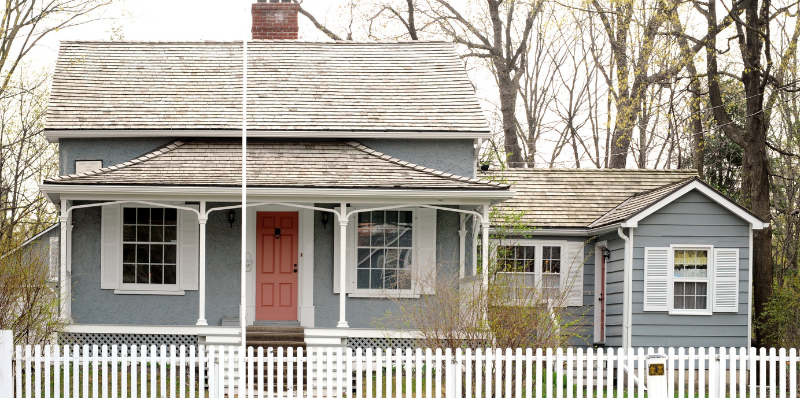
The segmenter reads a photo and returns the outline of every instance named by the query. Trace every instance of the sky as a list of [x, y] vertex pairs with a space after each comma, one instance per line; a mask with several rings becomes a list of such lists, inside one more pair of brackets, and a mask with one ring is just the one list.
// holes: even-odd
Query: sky
[[[121, 0], [105, 9], [102, 13], [94, 15], [104, 19], [52, 33], [32, 52], [30, 60], [37, 66], [50, 69], [55, 62], [60, 40], [110, 40], [114, 28], [120, 28], [125, 40], [159, 41], [180, 40], [241, 40], [250, 37], [250, 27], [251, 21], [250, 6], [256, 0]], [[336, 0], [304, 0], [302, 5], [320, 21], [324, 21], [327, 15], [336, 15], [331, 11], [342, 1]], [[313, 40], [323, 40], [324, 38], [305, 17], [300, 16], [300, 39]]]

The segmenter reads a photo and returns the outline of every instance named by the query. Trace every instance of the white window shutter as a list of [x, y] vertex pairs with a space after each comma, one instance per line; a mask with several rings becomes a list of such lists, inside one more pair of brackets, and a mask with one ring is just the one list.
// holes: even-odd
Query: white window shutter
[[122, 259], [122, 208], [120, 204], [105, 205], [101, 207], [101, 289], [118, 289], [121, 281], [120, 277], [122, 269], [121, 263]]
[[54, 237], [50, 237], [48, 251], [48, 259], [50, 274], [50, 281], [58, 281], [60, 274], [60, 239], [59, 235]]
[[714, 284], [713, 299], [713, 312], [738, 312], [739, 278], [739, 249], [734, 249], [718, 248], [714, 250], [714, 271], [713, 280]]
[[416, 261], [414, 276], [424, 279], [425, 284], [416, 284], [415, 287], [418, 293], [428, 295], [435, 294], [435, 282], [437, 270], [436, 257], [436, 234], [437, 226], [436, 222], [437, 214], [437, 210], [428, 208], [419, 208], [416, 213], [416, 245], [414, 249], [417, 254], [413, 257]]
[[[199, 284], [199, 223], [198, 216], [195, 212], [186, 210], [178, 210], [179, 220], [179, 230], [180, 234], [178, 239], [179, 253], [178, 264], [179, 262], [179, 278], [180, 290], [198, 290]], [[192, 207], [191, 204], [186, 206]]]
[[668, 295], [669, 291], [670, 256], [671, 248], [661, 248], [645, 247], [644, 272], [644, 298], [643, 311], [669, 311], [669, 299]]
[[[349, 218], [346, 232], [347, 236], [346, 240], [346, 244], [347, 282], [346, 293], [352, 293], [355, 288], [356, 277], [355, 262], [355, 255], [357, 214], [355, 214]], [[340, 227], [337, 215], [333, 215], [334, 239], [334, 260], [333, 293], [340, 293], [340, 238]], [[341, 207], [336, 207], [335, 210], [339, 211]], [[346, 211], [353, 211], [349, 207]]]
[[584, 258], [583, 250], [584, 246], [583, 242], [574, 241], [566, 243], [566, 248], [562, 250], [562, 256], [560, 276], [560, 282], [561, 290], [568, 289], [569, 293], [565, 305], [578, 307], [583, 305], [583, 268]]

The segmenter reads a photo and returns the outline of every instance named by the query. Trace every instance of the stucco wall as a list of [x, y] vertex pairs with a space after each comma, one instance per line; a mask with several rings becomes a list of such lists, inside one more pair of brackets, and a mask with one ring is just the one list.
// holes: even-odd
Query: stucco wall
[[[314, 294], [315, 318], [315, 327], [335, 327], [339, 318], [339, 294], [333, 294], [333, 276], [334, 270], [332, 254], [334, 250], [333, 237], [335, 224], [329, 223], [325, 229], [322, 225], [320, 212], [316, 210], [314, 220], [315, 227]], [[437, 248], [436, 257], [440, 277], [453, 277], [459, 274], [459, 238], [458, 234], [459, 224], [459, 218], [457, 213], [439, 210], [437, 214]], [[384, 316], [390, 311], [395, 311], [399, 308], [393, 300], [378, 298], [348, 298], [346, 302], [346, 318], [351, 328], [378, 328], [383, 326], [377, 320]]]
[[475, 160], [474, 155], [474, 141], [469, 139], [357, 139], [364, 145], [402, 160], [446, 172], [468, 177], [474, 177]]
[[60, 175], [75, 174], [75, 160], [103, 160], [103, 167], [107, 167], [131, 160], [149, 152], [174, 140], [175, 138], [154, 137], [156, 138], [113, 138], [91, 139], [60, 139], [59, 144]]
[[[172, 325], [194, 325], [198, 317], [198, 291], [187, 291], [181, 296], [149, 295], [130, 295], [114, 294], [113, 290], [100, 290], [100, 257], [101, 207], [93, 207], [74, 210], [72, 237], [72, 313], [74, 322], [78, 324]], [[210, 215], [207, 225], [207, 270], [206, 274], [207, 300], [206, 317], [209, 325], [220, 325], [223, 316], [238, 316], [240, 288], [240, 240], [238, 234], [241, 230], [240, 220], [231, 227], [222, 211]], [[216, 203], [209, 203], [209, 208], [223, 205]]]

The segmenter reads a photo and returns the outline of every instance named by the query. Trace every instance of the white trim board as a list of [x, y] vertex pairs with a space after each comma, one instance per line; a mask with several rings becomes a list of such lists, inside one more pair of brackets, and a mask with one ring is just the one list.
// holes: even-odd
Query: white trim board
[[694, 180], [657, 202], [624, 221], [621, 226], [627, 228], [637, 228], [640, 221], [693, 190], [697, 190], [742, 219], [750, 223], [752, 229], [766, 229], [770, 224], [762, 221], [719, 193], [700, 181]]
[[237, 326], [230, 327], [226, 326], [169, 325], [104, 325], [100, 324], [94, 325], [74, 324], [67, 327], [67, 331], [73, 333], [100, 333], [123, 334], [164, 334], [187, 335], [238, 335], [241, 329]]
[[[438, 132], [434, 131], [421, 132], [417, 131], [366, 131], [344, 130], [314, 131], [286, 130], [248, 130], [247, 135], [252, 138], [333, 138], [355, 138], [424, 139], [491, 139], [492, 132], [472, 131], [459, 132], [447, 131]], [[152, 130], [142, 130], [121, 129], [117, 130], [46, 130], [44, 134], [50, 143], [56, 143], [62, 138], [107, 138], [132, 137], [241, 137], [241, 129], [175, 130], [168, 129]]]
[[[333, 199], [344, 202], [395, 203], [400, 199], [405, 203], [419, 202], [421, 204], [437, 203], [442, 204], [466, 204], [482, 205], [488, 200], [498, 203], [513, 197], [516, 193], [511, 190], [494, 189], [474, 190], [434, 190], [412, 189], [345, 189], [323, 188], [248, 188], [248, 197], [254, 201], [266, 198], [282, 201], [329, 202]], [[73, 200], [143, 200], [163, 197], [177, 201], [197, 200], [199, 195], [209, 201], [230, 201], [241, 202], [241, 188], [235, 187], [158, 186], [109, 185], [43, 184], [38, 187], [51, 201], [58, 201], [55, 195]]]

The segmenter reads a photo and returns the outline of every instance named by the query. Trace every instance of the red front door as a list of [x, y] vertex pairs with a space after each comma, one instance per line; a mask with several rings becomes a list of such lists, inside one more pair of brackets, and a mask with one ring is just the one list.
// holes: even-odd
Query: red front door
[[298, 253], [298, 212], [257, 212], [257, 233], [256, 320], [297, 320], [297, 293], [298, 281], [297, 277]]

